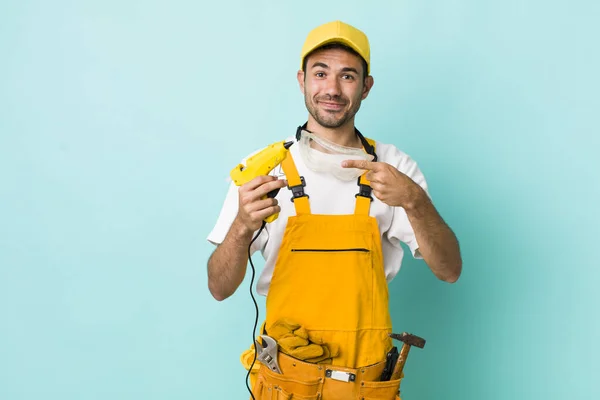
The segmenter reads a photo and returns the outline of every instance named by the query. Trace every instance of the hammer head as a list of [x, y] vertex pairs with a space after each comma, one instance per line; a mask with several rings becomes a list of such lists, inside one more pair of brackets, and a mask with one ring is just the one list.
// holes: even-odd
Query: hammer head
[[392, 338], [403, 342], [410, 346], [414, 346], [420, 348], [424, 348], [425, 342], [427, 342], [423, 338], [404, 332], [400, 334], [396, 334], [392, 333], [388, 335]]

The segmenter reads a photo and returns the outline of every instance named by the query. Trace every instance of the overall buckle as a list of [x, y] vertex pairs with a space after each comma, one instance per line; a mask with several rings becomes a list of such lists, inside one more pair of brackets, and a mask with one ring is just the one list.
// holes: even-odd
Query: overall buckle
[[291, 199], [292, 203], [296, 198], [305, 197], [310, 197], [306, 194], [305, 193], [303, 188], [306, 186], [305, 180], [303, 176], [301, 176], [300, 179], [301, 180], [301, 184], [300, 185], [290, 186], [288, 184], [288, 190], [289, 188], [292, 192], [293, 197]]
[[373, 197], [371, 196], [372, 190], [371, 186], [363, 184], [360, 183], [360, 176], [357, 183], [359, 187], [359, 193], [356, 194], [355, 197], [359, 196], [363, 197], [368, 198], [372, 201], [373, 201]]

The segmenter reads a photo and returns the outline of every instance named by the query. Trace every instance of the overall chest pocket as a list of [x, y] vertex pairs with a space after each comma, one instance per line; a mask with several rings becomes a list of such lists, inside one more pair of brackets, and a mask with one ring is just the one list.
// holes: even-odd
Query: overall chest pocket
[[[284, 262], [275, 270], [271, 284], [273, 288], [281, 288], [277, 297], [282, 302], [275, 306], [287, 309], [301, 321], [311, 321], [312, 329], [330, 329], [355, 330], [371, 321], [372, 300], [374, 287], [373, 252], [366, 246], [318, 246], [313, 243], [305, 246], [294, 246], [289, 249]], [[352, 313], [353, 317], [349, 317], [348, 313]]]
[[292, 248], [291, 251], [293, 253], [340, 253], [351, 252], [364, 253], [368, 253], [371, 251], [366, 248], [335, 248], [331, 249], [319, 248]]

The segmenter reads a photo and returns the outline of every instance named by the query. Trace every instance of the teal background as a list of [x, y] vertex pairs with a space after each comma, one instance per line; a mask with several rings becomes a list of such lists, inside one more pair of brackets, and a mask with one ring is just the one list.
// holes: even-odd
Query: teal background
[[239, 354], [250, 345], [254, 315], [247, 279], [233, 297], [219, 304], [207, 291], [206, 262], [213, 248], [205, 240], [215, 220], [227, 187], [228, 172], [247, 153], [289, 135], [307, 116], [295, 77], [303, 38], [313, 26], [338, 18], [364, 29], [372, 42], [374, 87], [356, 122], [364, 134], [395, 144], [417, 160], [427, 178], [435, 204], [460, 239], [464, 261], [464, 274], [454, 286], [436, 280], [424, 263], [408, 258], [390, 288], [395, 331], [410, 331], [427, 339], [426, 348], [410, 351], [402, 399], [598, 399], [599, 280], [596, 252], [599, 235], [598, 178], [600, 59], [598, 50], [600, 3], [591, 1], [307, 1], [303, 2], [247, 1], [198, 2], [194, 1], [10, 1], [0, 2], [0, 399], [248, 399]]

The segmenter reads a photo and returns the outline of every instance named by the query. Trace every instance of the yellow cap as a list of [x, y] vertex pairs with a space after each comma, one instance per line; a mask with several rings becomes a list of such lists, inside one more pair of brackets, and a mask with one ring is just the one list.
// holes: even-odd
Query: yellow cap
[[319, 47], [329, 43], [336, 42], [342, 43], [354, 49], [367, 63], [367, 74], [370, 74], [370, 48], [367, 36], [360, 30], [350, 25], [340, 21], [333, 21], [319, 26], [311, 31], [308, 35], [303, 46], [301, 54], [301, 67], [302, 67], [305, 57], [312, 51]]

